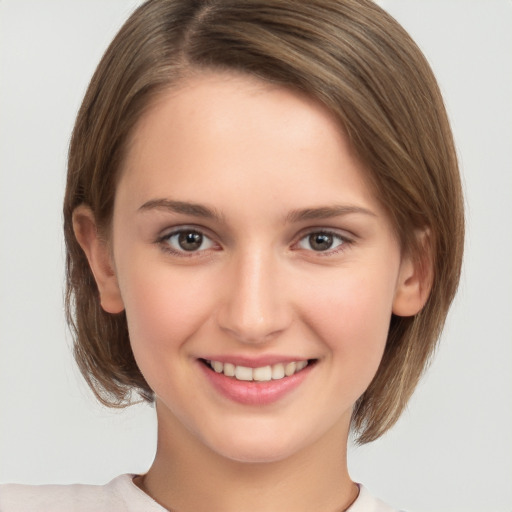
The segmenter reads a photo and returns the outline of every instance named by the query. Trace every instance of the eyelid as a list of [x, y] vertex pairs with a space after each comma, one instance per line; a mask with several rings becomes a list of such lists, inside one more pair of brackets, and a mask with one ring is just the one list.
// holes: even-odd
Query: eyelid
[[[196, 226], [191, 224], [181, 225], [166, 229], [156, 238], [155, 243], [159, 245], [164, 252], [181, 257], [201, 257], [211, 250], [218, 250], [220, 244], [215, 241], [215, 237], [211, 235], [209, 230], [203, 227]], [[195, 251], [189, 251], [176, 249], [172, 247], [168, 241], [172, 238], [172, 237], [184, 232], [195, 232], [199, 234], [204, 238], [209, 240], [214, 247], [208, 247], [204, 249], [199, 249]]]
[[[200, 257], [206, 255], [209, 251], [222, 249], [221, 244], [215, 240], [217, 238], [208, 228], [191, 224], [186, 224], [166, 228], [155, 240], [155, 243], [159, 245], [164, 252], [183, 257]], [[315, 256], [329, 256], [343, 251], [353, 244], [358, 236], [347, 231], [329, 227], [308, 227], [299, 233], [292, 244], [292, 249], [296, 248], [302, 250], [315, 254]], [[194, 251], [176, 250], [167, 242], [171, 237], [186, 231], [196, 232], [211, 241], [214, 246]], [[327, 234], [336, 238], [342, 241], [337, 247], [323, 251], [318, 251], [297, 247], [299, 243], [307, 237], [315, 233]]]
[[179, 233], [185, 231], [193, 231], [201, 234], [211, 239], [217, 238], [215, 234], [209, 229], [203, 226], [192, 224], [178, 224], [173, 226], [168, 226], [160, 230], [160, 234], [157, 235], [157, 240], [164, 240], [168, 238], [174, 234]]
[[299, 233], [296, 240], [292, 246], [296, 246], [305, 239], [313, 234], [326, 234], [335, 237], [343, 242], [331, 249], [331, 248], [324, 251], [316, 251], [313, 249], [304, 249], [299, 247], [299, 249], [312, 253], [318, 256], [329, 256], [344, 251], [354, 243], [356, 236], [354, 235], [348, 235], [346, 231], [341, 232], [337, 229], [321, 227], [313, 227]]

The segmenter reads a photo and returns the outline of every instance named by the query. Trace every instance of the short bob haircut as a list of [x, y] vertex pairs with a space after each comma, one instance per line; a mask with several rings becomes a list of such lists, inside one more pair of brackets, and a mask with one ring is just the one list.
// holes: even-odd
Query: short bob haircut
[[67, 277], [66, 312], [73, 335], [76, 361], [100, 402], [118, 408], [133, 402], [133, 390], [150, 403], [155, 396], [137, 367], [131, 348], [125, 313], [110, 315], [100, 307], [98, 290], [86, 258], [75, 237], [72, 222], [73, 210], [82, 203], [92, 209], [99, 231], [108, 239], [117, 182], [130, 136], [141, 116], [157, 98], [195, 72], [208, 71], [244, 73], [306, 94], [327, 107], [335, 115], [368, 173], [368, 178], [390, 218], [402, 247], [420, 262], [432, 262], [431, 292], [423, 310], [413, 317], [391, 317], [386, 348], [377, 374], [354, 408], [351, 426], [360, 444], [373, 441], [389, 429], [399, 418], [433, 353], [459, 282], [464, 238], [463, 197], [452, 135], [440, 91], [425, 57], [401, 26], [386, 12], [369, 0], [150, 0], [136, 9], [109, 46], [91, 81], [76, 120], [69, 151], [67, 186], [64, 204], [64, 226], [67, 251]]

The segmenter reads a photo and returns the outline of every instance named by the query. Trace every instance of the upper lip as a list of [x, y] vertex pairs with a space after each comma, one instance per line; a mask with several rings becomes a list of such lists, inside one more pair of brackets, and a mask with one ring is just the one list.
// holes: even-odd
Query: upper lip
[[210, 361], [217, 361], [223, 363], [230, 363], [236, 366], [242, 366], [250, 368], [256, 368], [275, 365], [280, 363], [283, 364], [300, 361], [306, 361], [311, 359], [303, 356], [268, 355], [255, 357], [228, 355], [212, 355], [210, 356], [203, 357], [199, 359]]

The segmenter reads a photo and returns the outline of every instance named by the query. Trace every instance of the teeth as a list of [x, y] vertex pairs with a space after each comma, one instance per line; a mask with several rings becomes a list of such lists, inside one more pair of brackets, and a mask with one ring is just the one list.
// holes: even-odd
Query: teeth
[[253, 368], [241, 366], [237, 366], [230, 363], [223, 363], [218, 361], [208, 360], [207, 362], [216, 373], [222, 373], [226, 376], [235, 378], [241, 381], [253, 381], [264, 382], [274, 380], [279, 380], [285, 377], [291, 376], [305, 368], [308, 364], [307, 360], [292, 362], [285, 364], [279, 363], [271, 366], [269, 365], [263, 367]]
[[286, 377], [287, 376], [290, 376], [294, 374], [297, 368], [297, 366], [295, 362], [291, 362], [291, 363], [286, 364], [285, 369], [284, 367]]
[[215, 372], [220, 373], [223, 371], [223, 363], [217, 361], [213, 361], [212, 360], [211, 365]]
[[235, 378], [238, 380], [248, 381], [252, 381], [253, 379], [253, 369], [251, 368], [240, 366], [236, 366], [235, 371]]
[[272, 370], [271, 366], [264, 366], [266, 367], [262, 367], [253, 369], [253, 380], [258, 381], [270, 381], [272, 378]]
[[307, 366], [308, 362], [304, 360], [296, 363], [296, 371], [299, 371], [303, 369]]
[[229, 377], [234, 377], [235, 375], [235, 365], [228, 363], [222, 364], [224, 363], [219, 363], [224, 366], [223, 371], [224, 375], [228, 376]]
[[273, 366], [272, 367], [272, 378], [273, 380], [277, 380], [281, 379], [285, 376], [285, 372], [284, 365], [282, 364], [277, 364]]

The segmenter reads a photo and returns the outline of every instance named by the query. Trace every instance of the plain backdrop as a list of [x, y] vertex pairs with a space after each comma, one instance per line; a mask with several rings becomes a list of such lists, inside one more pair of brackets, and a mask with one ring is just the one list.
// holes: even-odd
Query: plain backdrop
[[[73, 364], [62, 307], [64, 263], [61, 212], [68, 143], [75, 116], [90, 77], [108, 43], [135, 6], [137, 0], [0, 0], [0, 482], [47, 483], [103, 483], [122, 472], [145, 472], [153, 459], [155, 443], [154, 409], [141, 405], [122, 411], [107, 410], [98, 405]], [[462, 283], [433, 364], [397, 426], [382, 439], [370, 445], [349, 450], [352, 477], [391, 504], [412, 512], [503, 512], [512, 510], [512, 9], [512, 2], [505, 0], [383, 0], [379, 3], [401, 22], [425, 52], [441, 84], [455, 135], [466, 192], [468, 233]]]

